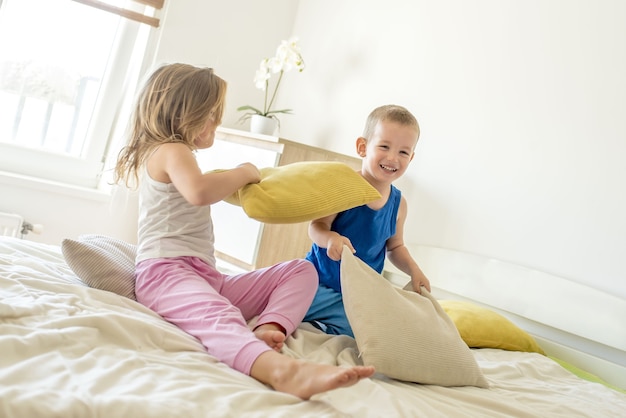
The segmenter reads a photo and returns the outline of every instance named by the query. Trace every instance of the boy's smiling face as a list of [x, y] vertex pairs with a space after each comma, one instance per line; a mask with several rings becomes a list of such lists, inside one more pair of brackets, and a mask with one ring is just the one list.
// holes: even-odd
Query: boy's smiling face
[[362, 174], [370, 183], [383, 185], [390, 184], [404, 174], [413, 157], [419, 134], [414, 127], [391, 121], [379, 121], [369, 141], [362, 137], [357, 139], [357, 153], [363, 158]]

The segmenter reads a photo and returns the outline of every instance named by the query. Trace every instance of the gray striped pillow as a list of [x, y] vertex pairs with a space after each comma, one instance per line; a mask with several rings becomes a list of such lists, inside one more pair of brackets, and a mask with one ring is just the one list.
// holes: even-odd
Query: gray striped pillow
[[136, 300], [134, 291], [135, 285], [135, 266], [136, 246], [115, 238], [94, 234], [80, 235], [79, 240], [63, 239], [61, 247], [67, 263], [77, 276], [90, 287], [112, 292], [131, 299]]

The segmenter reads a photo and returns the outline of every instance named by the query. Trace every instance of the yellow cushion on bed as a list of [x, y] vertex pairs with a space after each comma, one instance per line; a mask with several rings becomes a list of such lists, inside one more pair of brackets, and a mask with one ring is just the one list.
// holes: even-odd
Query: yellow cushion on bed
[[372, 186], [357, 172], [345, 163], [324, 161], [314, 161], [310, 162], [299, 162], [277, 167], [264, 168], [260, 170], [262, 179], [259, 183], [246, 185], [233, 195], [224, 200], [230, 203], [241, 206], [249, 217], [266, 223], [295, 223], [308, 221], [333, 214], [371, 202], [381, 197], [377, 190]]
[[513, 351], [534, 352], [546, 355], [533, 337], [503, 316], [491, 310], [466, 301], [446, 300], [441, 300], [440, 304], [455, 324], [462, 338], [470, 348], [496, 348]]
[[397, 288], [344, 247], [341, 262], [341, 282], [345, 311], [353, 330], [359, 351], [365, 365], [374, 366], [378, 372], [395, 379], [406, 381], [444, 386], [469, 386], [488, 387], [488, 383], [469, 348], [461, 338], [454, 324], [434, 297], [423, 287], [422, 294]]
[[118, 239], [106, 236], [94, 234], [80, 235], [79, 240], [63, 239], [61, 246], [62, 252], [68, 265], [77, 276], [90, 287], [108, 291], [136, 300], [134, 291], [135, 285], [135, 264], [136, 246]]

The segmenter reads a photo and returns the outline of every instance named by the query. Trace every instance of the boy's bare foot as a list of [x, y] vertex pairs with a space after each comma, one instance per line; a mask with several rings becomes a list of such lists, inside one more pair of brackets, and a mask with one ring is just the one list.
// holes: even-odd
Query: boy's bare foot
[[259, 356], [253, 365], [250, 374], [258, 380], [271, 386], [278, 391], [292, 394], [306, 400], [316, 394], [343, 387], [347, 387], [356, 384], [360, 379], [371, 377], [375, 371], [373, 367], [365, 366], [342, 367], [315, 363], [294, 359], [272, 351], [267, 351]]
[[257, 338], [265, 342], [268, 346], [276, 351], [280, 351], [283, 347], [286, 336], [283, 329], [278, 324], [271, 323], [261, 325], [254, 329], [254, 333]]

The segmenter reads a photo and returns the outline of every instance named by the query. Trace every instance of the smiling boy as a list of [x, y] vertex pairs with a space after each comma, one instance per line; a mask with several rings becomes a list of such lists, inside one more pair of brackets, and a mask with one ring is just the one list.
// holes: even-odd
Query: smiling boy
[[386, 257], [399, 269], [410, 276], [414, 291], [419, 292], [422, 285], [430, 292], [430, 283], [410, 254], [404, 243], [403, 230], [408, 211], [406, 200], [392, 183], [404, 174], [413, 158], [420, 131], [417, 119], [404, 107], [396, 105], [386, 105], [374, 109], [368, 116], [363, 135], [356, 140], [356, 152], [362, 159], [361, 176], [377, 189], [382, 198], [368, 204], [312, 221], [309, 227], [309, 235], [314, 243], [306, 258], [315, 265], [319, 276], [319, 286], [314, 299], [303, 321], [310, 322], [327, 333], [354, 336], [344, 310], [340, 281], [340, 260], [343, 246], [347, 245], [353, 253], [376, 271], [381, 274]]

